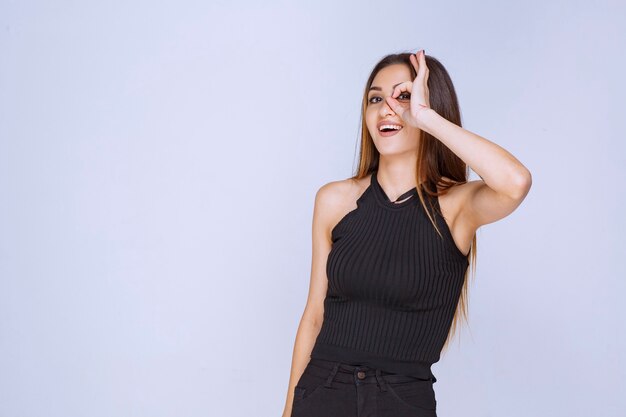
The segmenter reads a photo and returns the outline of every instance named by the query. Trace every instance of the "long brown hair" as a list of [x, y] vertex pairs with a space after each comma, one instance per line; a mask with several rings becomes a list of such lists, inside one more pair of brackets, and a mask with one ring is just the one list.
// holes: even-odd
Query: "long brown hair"
[[[436, 207], [429, 203], [430, 210], [427, 208], [423, 193], [434, 196], [444, 195], [455, 185], [467, 182], [469, 177], [469, 168], [462, 160], [440, 141], [428, 133], [421, 131], [419, 143], [417, 163], [415, 169], [418, 197], [437, 233], [442, 236], [433, 218]], [[367, 128], [365, 114], [368, 104], [368, 92], [374, 78], [381, 69], [394, 64], [404, 64], [409, 68], [412, 81], [416, 76], [416, 72], [409, 58], [411, 53], [390, 54], [382, 58], [373, 68], [365, 86], [362, 101], [359, 163], [356, 172], [352, 179], [361, 179], [378, 169], [380, 155]], [[445, 67], [434, 57], [425, 55], [426, 63], [429, 70], [427, 85], [429, 92], [430, 107], [447, 120], [461, 127], [460, 110], [456, 93], [453, 84]], [[469, 267], [465, 273], [463, 286], [452, 324], [442, 351], [446, 350], [457, 329], [459, 315], [468, 323], [468, 286]], [[476, 259], [476, 234], [474, 234], [468, 257], [472, 266], [473, 275], [475, 275]], [[442, 190], [438, 191], [437, 187], [429, 187], [435, 184], [441, 185]], [[437, 214], [443, 217], [438, 209]], [[447, 177], [448, 181], [441, 177]]]

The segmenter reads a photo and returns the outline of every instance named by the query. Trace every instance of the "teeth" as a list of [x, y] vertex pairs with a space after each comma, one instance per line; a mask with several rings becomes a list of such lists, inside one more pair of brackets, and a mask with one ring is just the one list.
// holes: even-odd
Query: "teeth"
[[396, 125], [383, 125], [379, 127], [379, 131], [384, 130], [382, 129], [388, 128], [392, 129], [399, 130], [403, 127], [402, 126]]

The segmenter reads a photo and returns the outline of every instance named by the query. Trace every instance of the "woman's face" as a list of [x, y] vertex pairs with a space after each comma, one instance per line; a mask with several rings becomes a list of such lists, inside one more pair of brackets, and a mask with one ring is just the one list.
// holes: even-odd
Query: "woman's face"
[[[403, 64], [394, 64], [381, 69], [374, 78], [368, 93], [368, 100], [365, 117], [367, 127], [377, 149], [381, 155], [389, 155], [405, 153], [416, 153], [418, 148], [420, 130], [404, 123], [400, 116], [393, 111], [384, 98], [392, 95], [394, 86], [399, 83], [412, 80], [409, 68]], [[379, 122], [403, 126], [400, 130], [388, 133], [382, 132], [379, 128]], [[410, 104], [410, 92], [402, 92], [396, 99], [401, 106], [408, 109]]]

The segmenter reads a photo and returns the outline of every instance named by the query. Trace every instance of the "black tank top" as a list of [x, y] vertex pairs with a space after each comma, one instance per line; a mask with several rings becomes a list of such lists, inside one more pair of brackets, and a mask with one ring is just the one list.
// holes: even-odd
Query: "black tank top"
[[436, 208], [434, 217], [443, 239], [437, 233], [422, 206], [415, 187], [403, 194], [393, 203], [377, 182], [376, 171], [371, 174], [370, 184], [357, 200], [357, 208], [346, 214], [331, 231], [332, 246], [326, 265], [328, 288], [324, 303], [324, 316], [322, 326], [311, 353], [311, 357], [379, 368], [384, 371], [437, 380], [431, 371], [431, 365], [439, 360], [461, 293], [465, 272], [469, 263], [468, 258], [456, 246], [445, 220], [440, 216], [439, 200], [424, 193], [424, 198], [431, 201]]

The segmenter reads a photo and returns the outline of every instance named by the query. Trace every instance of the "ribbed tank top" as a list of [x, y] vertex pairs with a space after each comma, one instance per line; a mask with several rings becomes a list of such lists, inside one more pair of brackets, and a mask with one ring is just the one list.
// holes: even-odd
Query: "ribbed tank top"
[[389, 199], [377, 181], [377, 172], [373, 171], [369, 185], [357, 200], [357, 208], [349, 212], [336, 224], [331, 233], [332, 246], [326, 264], [328, 287], [324, 303], [323, 323], [311, 353], [311, 357], [357, 365], [361, 364], [390, 372], [437, 380], [431, 370], [431, 365], [437, 362], [448, 334], [461, 293], [465, 272], [469, 263], [468, 258], [458, 248], [445, 221], [441, 216], [438, 198], [424, 194], [424, 199], [430, 199], [437, 209], [434, 217], [443, 239], [437, 233], [422, 206], [415, 187], [403, 194], [394, 203]]

